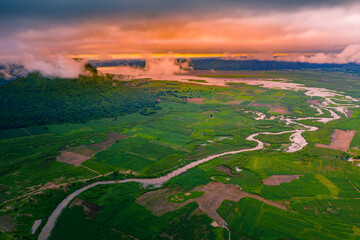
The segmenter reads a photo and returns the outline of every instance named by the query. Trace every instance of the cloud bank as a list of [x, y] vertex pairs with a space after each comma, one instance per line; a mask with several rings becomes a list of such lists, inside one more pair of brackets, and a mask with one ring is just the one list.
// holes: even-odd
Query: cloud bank
[[84, 66], [85, 62], [81, 60], [77, 61], [67, 56], [61, 55], [57, 55], [53, 57], [47, 58], [39, 58], [31, 54], [25, 54], [25, 56], [20, 60], [20, 64], [29, 72], [40, 72], [43, 76], [50, 77], [73, 78], [77, 78], [80, 74], [84, 73]]
[[186, 74], [190, 70], [193, 68], [190, 65], [190, 60], [184, 60], [178, 61], [171, 54], [161, 58], [145, 58], [145, 68], [136, 67], [128, 66], [106, 67], [101, 67], [97, 70], [103, 73], [108, 73], [122, 76], [118, 79], [150, 78], [160, 79], [176, 75]]
[[34, 72], [38, 72], [44, 76], [47, 77], [74, 78], [78, 78], [80, 74], [86, 75], [84, 66], [87, 61], [81, 60], [75, 60], [65, 55], [57, 55], [49, 57], [35, 55], [33, 54], [27, 53], [22, 56], [12, 59], [1, 66], [0, 73], [5, 80], [9, 80], [13, 79], [17, 77], [25, 76], [29, 73]]
[[[87, 59], [114, 59], [119, 55], [135, 54], [164, 53], [217, 54], [227, 53], [224, 58], [243, 60], [246, 53], [248, 59], [295, 61], [317, 63], [359, 63], [360, 27], [360, 2], [355, 0], [261, 0], [257, 1], [233, 0], [197, 0], [172, 1], [164, 0], [153, 1], [143, 0], [79, 0], [75, 1], [67, 0], [13, 0], [0, 2], [0, 62], [22, 64], [26, 72], [39, 71], [45, 76], [54, 77], [74, 78], [83, 72], [82, 64], [71, 59], [67, 55]], [[137, 74], [167, 75], [180, 72], [173, 60], [152, 60], [148, 57], [146, 69], [129, 69]], [[11, 72], [6, 68], [0, 68], [3, 78], [11, 78]], [[277, 54], [275, 59], [273, 53], [293, 53], [295, 54]], [[243, 53], [244, 55], [234, 55], [234, 53]], [[125, 68], [121, 71], [126, 72]]]
[[38, 0], [33, 1], [14, 0], [10, 1], [0, 1], [0, 50], [2, 57], [18, 56], [26, 52], [42, 51], [46, 49], [51, 55], [64, 51], [76, 56], [90, 58], [112, 58], [117, 55], [131, 53], [165, 53], [171, 51], [178, 53], [248, 53], [281, 52], [338, 53], [347, 46], [360, 43], [360, 3], [356, 1], [318, 0], [293, 1], [283, 0], [238, 1], [228, 0], [221, 1], [209, 0], [189, 1], [191, 0], [179, 1], [112, 0], [106, 1], [92, 0], [84, 1], [56, 0], [52, 1]]
[[360, 64], [360, 44], [353, 44], [346, 47], [339, 53], [325, 53], [303, 54], [281, 54], [265, 53], [245, 55], [235, 55], [237, 54], [224, 53], [223, 57], [220, 57], [224, 60], [250, 60], [273, 61], [281, 61], [298, 62], [317, 63], [321, 64], [326, 63], [340, 64], [355, 63]]
[[354, 44], [346, 47], [342, 52], [337, 54], [331, 53], [326, 54], [324, 53], [320, 53], [313, 55], [315, 56], [306, 57], [302, 56], [299, 60], [300, 61], [314, 63], [335, 63], [339, 64], [354, 63], [360, 64], [360, 44]]

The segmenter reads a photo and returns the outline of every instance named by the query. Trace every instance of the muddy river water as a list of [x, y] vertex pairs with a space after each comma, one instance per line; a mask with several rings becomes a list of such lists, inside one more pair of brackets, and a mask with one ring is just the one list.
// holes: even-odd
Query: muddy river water
[[[352, 97], [343, 95], [334, 91], [323, 88], [306, 87], [300, 84], [287, 82], [283, 79], [275, 81], [259, 79], [213, 78], [208, 78], [191, 76], [191, 79], [205, 80], [206, 83], [201, 82], [196, 84], [206, 85], [225, 86], [229, 83], [244, 83], [250, 85], [257, 85], [266, 88], [287, 90], [304, 92], [305, 95], [324, 98], [319, 104], [311, 104], [309, 105], [318, 111], [317, 117], [295, 118], [285, 118], [284, 116], [278, 117], [281, 121], [284, 121], [287, 125], [298, 126], [298, 129], [279, 132], [275, 133], [269, 132], [261, 132], [255, 133], [247, 137], [247, 140], [256, 142], [257, 146], [247, 149], [225, 152], [209, 156], [205, 158], [195, 161], [172, 172], [164, 176], [150, 179], [130, 179], [115, 181], [99, 181], [84, 187], [72, 193], [62, 201], [52, 213], [37, 239], [44, 240], [48, 238], [58, 219], [63, 209], [76, 197], [83, 192], [98, 185], [115, 184], [131, 182], [138, 182], [147, 185], [154, 185], [159, 186], [176, 176], [182, 174], [192, 168], [215, 158], [227, 155], [259, 150], [264, 147], [264, 143], [254, 137], [262, 134], [271, 135], [278, 135], [286, 133], [292, 133], [289, 139], [291, 142], [290, 146], [284, 151], [289, 152], [295, 152], [300, 150], [308, 144], [301, 134], [306, 131], [317, 131], [317, 127], [306, 125], [296, 121], [303, 120], [312, 120], [325, 123], [342, 117], [333, 110], [345, 115], [348, 108], [360, 107], [356, 104], [359, 100]], [[167, 76], [166, 78], [162, 77], [152, 77], [153, 79], [166, 80], [174, 80], [184, 82], [188, 82], [189, 76]], [[259, 120], [275, 119], [274, 117], [266, 118], [266, 114], [255, 112]], [[331, 117], [319, 117], [318, 115], [322, 115], [324, 111], [328, 111]], [[336, 98], [336, 103], [332, 100]], [[343, 103], [338, 103], [340, 101]]]

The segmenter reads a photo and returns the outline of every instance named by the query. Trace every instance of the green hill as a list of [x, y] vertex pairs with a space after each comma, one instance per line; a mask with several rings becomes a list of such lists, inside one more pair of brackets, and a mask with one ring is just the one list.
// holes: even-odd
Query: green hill
[[37, 125], [71, 122], [84, 122], [93, 119], [116, 116], [135, 112], [145, 108], [152, 107], [157, 104], [157, 98], [155, 94], [145, 90], [135, 88], [126, 82], [115, 81], [105, 76], [99, 76], [95, 74], [91, 76], [81, 76], [76, 79], [46, 78], [37, 73], [33, 73], [25, 77], [13, 81], [5, 85], [0, 88], [0, 129], [15, 128]]

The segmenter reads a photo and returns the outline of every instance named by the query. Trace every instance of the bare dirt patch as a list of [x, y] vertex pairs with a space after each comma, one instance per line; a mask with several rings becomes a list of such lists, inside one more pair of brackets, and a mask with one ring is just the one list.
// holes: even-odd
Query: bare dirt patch
[[268, 91], [265, 89], [256, 89], [255, 92], [260, 93], [264, 93]]
[[204, 195], [193, 200], [197, 202], [201, 210], [208, 214], [208, 216], [215, 220], [220, 226], [224, 226], [225, 222], [221, 217], [216, 211], [221, 204], [225, 199], [237, 202], [242, 198], [246, 197], [250, 197], [255, 198], [263, 202], [282, 209], [286, 210], [286, 207], [284, 205], [267, 200], [259, 196], [242, 191], [238, 186], [216, 182], [212, 182], [204, 186], [200, 186], [193, 189], [193, 191], [204, 191], [205, 193]]
[[233, 173], [231, 168], [225, 165], [219, 165], [221, 166], [216, 166], [214, 167], [215, 169], [224, 173], [230, 176], [235, 177], [243, 177], [243, 175], [239, 173], [235, 174], [236, 173]]
[[101, 150], [101, 148], [95, 148], [84, 145], [79, 145], [81, 146], [71, 148], [71, 149], [67, 151], [70, 152], [83, 155], [86, 156], [90, 156]]
[[211, 226], [215, 227], [219, 227], [218, 223], [214, 221], [214, 222], [211, 223]]
[[275, 113], [288, 114], [290, 113], [284, 106], [278, 105], [265, 104], [257, 103], [250, 103], [249, 106], [261, 107], [265, 107], [270, 108], [269, 113], [271, 112]]
[[219, 94], [222, 95], [220, 94], [228, 95], [226, 94], [230, 94], [233, 92], [227, 91], [223, 91], [225, 92], [217, 92], [214, 94]]
[[333, 149], [342, 151], [346, 152], [347, 151], [354, 136], [356, 131], [354, 130], [343, 131], [341, 130], [336, 129], [331, 136], [331, 142], [329, 145], [321, 144], [318, 143], [314, 145], [317, 147], [320, 147]]
[[186, 100], [190, 103], [201, 104], [203, 104], [203, 101], [207, 98], [189, 98]]
[[216, 182], [210, 182], [209, 184], [197, 187], [190, 191], [204, 191], [204, 195], [195, 199], [191, 199], [185, 202], [181, 203], [172, 203], [167, 200], [168, 196], [179, 192], [179, 191], [166, 188], [154, 191], [148, 192], [142, 195], [136, 199], [136, 202], [152, 211], [155, 215], [160, 216], [168, 212], [171, 212], [180, 208], [191, 202], [196, 202], [199, 206], [199, 208], [215, 221], [215, 222], [221, 226], [224, 226], [225, 222], [221, 217], [216, 211], [221, 204], [224, 199], [238, 202], [242, 198], [246, 197], [250, 197], [255, 198], [263, 202], [282, 209], [286, 210], [285, 206], [281, 204], [267, 200], [259, 196], [242, 191], [238, 186]]
[[278, 113], [284, 114], [288, 114], [290, 113], [285, 107], [278, 105], [270, 105], [272, 106], [269, 112]]
[[231, 100], [233, 101], [229, 101], [224, 104], [228, 105], [238, 105], [242, 103], [244, 101], [240, 100]]
[[125, 135], [116, 133], [109, 133], [106, 141], [88, 145], [82, 145], [65, 150], [61, 151], [61, 155], [57, 156], [57, 161], [62, 162], [76, 166], [78, 166], [83, 162], [89, 159], [95, 154], [100, 151], [104, 150], [108, 148], [118, 140], [126, 139], [129, 135]]
[[160, 216], [166, 213], [171, 212], [180, 208], [192, 201], [191, 199], [185, 202], [181, 203], [174, 203], [170, 202], [167, 200], [168, 196], [172, 195], [173, 194], [180, 193], [180, 191], [174, 190], [172, 190], [168, 188], [164, 188], [159, 190], [147, 192], [136, 199], [136, 202], [152, 211], [155, 215]]
[[4, 232], [9, 232], [16, 231], [15, 224], [15, 220], [9, 216], [7, 215], [2, 215], [4, 216], [0, 216], [0, 229]]
[[318, 100], [308, 100], [305, 102], [312, 104], [319, 105], [320, 103], [320, 101]]
[[89, 157], [84, 155], [67, 151], [63, 150], [62, 152], [61, 150], [61, 155], [57, 157], [57, 161], [62, 162], [76, 166], [80, 165], [83, 162], [89, 159]]
[[270, 186], [280, 185], [282, 183], [288, 183], [292, 181], [292, 180], [299, 179], [300, 176], [303, 176], [301, 175], [273, 175], [268, 178], [264, 179], [263, 180], [263, 184], [266, 185], [272, 185]]
[[267, 104], [255, 103], [253, 102], [248, 105], [248, 106], [263, 107], [271, 108], [273, 106], [269, 104]]
[[95, 219], [96, 216], [101, 209], [103, 209], [103, 207], [85, 200], [79, 198], [75, 198], [69, 206], [69, 208], [71, 208], [77, 206], [82, 206], [84, 211], [85, 217], [92, 220]]
[[351, 118], [353, 113], [355, 112], [351, 110], [345, 110], [345, 114], [346, 118]]
[[103, 149], [107, 149], [108, 148], [118, 140], [120, 140], [124, 139], [128, 137], [128, 135], [121, 134], [115, 133], [110, 133], [109, 135], [108, 133], [107, 140], [102, 142], [101, 142], [90, 145], [88, 146], [101, 148]]

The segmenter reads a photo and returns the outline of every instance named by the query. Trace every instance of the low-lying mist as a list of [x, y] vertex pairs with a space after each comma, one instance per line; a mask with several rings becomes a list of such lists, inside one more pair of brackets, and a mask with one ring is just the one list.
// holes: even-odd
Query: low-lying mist
[[22, 56], [3, 64], [0, 70], [0, 75], [6, 80], [10, 80], [18, 77], [25, 76], [31, 72], [38, 72], [46, 77], [74, 78], [78, 78], [80, 74], [85, 74], [84, 70], [84, 66], [87, 61], [83, 60], [76, 60], [63, 54], [48, 57], [40, 56], [33, 54], [26, 53]]
[[158, 78], [167, 77], [171, 76], [184, 74], [191, 70], [192, 68], [190, 64], [190, 60], [176, 60], [173, 56], [169, 55], [161, 58], [145, 58], [145, 66], [144, 68], [133, 66], [127, 66], [105, 67], [99, 67], [98, 69], [100, 72], [113, 74], [120, 75], [122, 79], [145, 78]]
[[[38, 72], [46, 77], [77, 78], [80, 74], [87, 75], [83, 66], [88, 62], [85, 60], [74, 59], [65, 54], [57, 54], [48, 56], [27, 53], [6, 62], [0, 62], [0, 79], [10, 80], [26, 75], [31, 72]], [[192, 68], [189, 60], [178, 60], [171, 54], [161, 58], [145, 58], [145, 67], [128, 66], [104, 67], [99, 67], [98, 70], [103, 73], [116, 74], [115, 79], [153, 78], [164, 79], [169, 76], [182, 75], [193, 69]], [[353, 63], [360, 64], [360, 44], [351, 44], [339, 53], [320, 53], [309, 55], [296, 55], [286, 54], [275, 56], [272, 54], [251, 54], [246, 57], [224, 53], [223, 60], [236, 60], [240, 61], [253, 60], [264, 60], [325, 64], [342, 64]]]
[[304, 55], [300, 54], [292, 54], [286, 55], [286, 54], [274, 56], [274, 53], [265, 53], [251, 54], [247, 56], [243, 56], [233, 55], [229, 53], [225, 53], [222, 59], [227, 60], [247, 60], [278, 61], [299, 62], [314, 63], [323, 64], [327, 63], [332, 64], [340, 64], [355, 63], [360, 64], [360, 44], [352, 44], [343, 49], [340, 53], [320, 53]]

